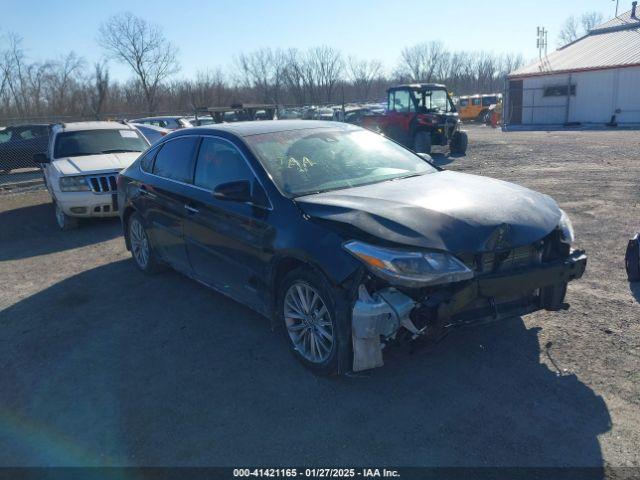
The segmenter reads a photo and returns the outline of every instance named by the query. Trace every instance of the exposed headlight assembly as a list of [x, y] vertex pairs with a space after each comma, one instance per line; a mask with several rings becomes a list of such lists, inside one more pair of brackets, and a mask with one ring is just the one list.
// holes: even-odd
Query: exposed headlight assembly
[[564, 243], [570, 244], [574, 242], [575, 238], [575, 234], [572, 223], [568, 216], [564, 210], [560, 209], [561, 217], [559, 222], [558, 227], [561, 231], [561, 238]]
[[81, 191], [89, 191], [90, 189], [86, 178], [82, 176], [71, 176], [67, 177], [60, 177], [59, 182], [60, 190], [64, 192]]
[[452, 255], [440, 252], [427, 252], [409, 251], [398, 249], [381, 247], [357, 241], [350, 241], [344, 244], [344, 248], [364, 263], [376, 275], [394, 284], [402, 286], [418, 288], [432, 285], [462, 281], [473, 277], [473, 271]]

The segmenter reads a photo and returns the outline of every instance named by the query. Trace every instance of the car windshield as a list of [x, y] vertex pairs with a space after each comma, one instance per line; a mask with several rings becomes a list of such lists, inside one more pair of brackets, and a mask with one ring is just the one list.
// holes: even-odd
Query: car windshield
[[446, 112], [450, 111], [449, 101], [446, 90], [428, 90], [430, 91], [418, 92], [414, 92], [414, 95], [418, 102], [418, 106], [427, 111]]
[[54, 148], [54, 158], [102, 154], [107, 153], [132, 152], [140, 152], [145, 150], [148, 145], [138, 133], [137, 131], [128, 129], [117, 130], [115, 129], [103, 129], [101, 130], [90, 130], [63, 132], [57, 135]]
[[352, 187], [434, 172], [435, 168], [415, 154], [380, 135], [358, 128], [333, 127], [295, 130], [254, 135], [244, 138], [278, 187], [281, 192], [290, 197]]

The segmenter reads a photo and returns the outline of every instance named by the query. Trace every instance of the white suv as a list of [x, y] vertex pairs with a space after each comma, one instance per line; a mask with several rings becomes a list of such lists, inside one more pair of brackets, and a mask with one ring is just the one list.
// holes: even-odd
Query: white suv
[[102, 217], [117, 216], [117, 191], [116, 178], [119, 172], [131, 164], [150, 144], [133, 126], [116, 122], [78, 122], [61, 124], [53, 126], [47, 153], [36, 156], [36, 161], [44, 164], [44, 174], [46, 185], [54, 201], [56, 221], [61, 229], [66, 230], [76, 228], [80, 217]]

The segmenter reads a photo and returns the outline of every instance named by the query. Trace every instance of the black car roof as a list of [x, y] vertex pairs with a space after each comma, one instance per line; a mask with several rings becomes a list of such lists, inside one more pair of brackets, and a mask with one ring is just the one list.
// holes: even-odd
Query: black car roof
[[[263, 121], [250, 121], [215, 124], [207, 125], [179, 130], [180, 134], [206, 133], [219, 132], [228, 132], [240, 137], [244, 137], [254, 135], [272, 133], [295, 130], [321, 128], [330, 128], [353, 129], [358, 127], [340, 122], [305, 120], [265, 120]], [[171, 136], [176, 136], [176, 132]]]

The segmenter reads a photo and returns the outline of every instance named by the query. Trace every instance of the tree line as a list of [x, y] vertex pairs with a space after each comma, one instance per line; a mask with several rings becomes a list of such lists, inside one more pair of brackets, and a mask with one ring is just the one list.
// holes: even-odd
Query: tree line
[[[83, 58], [72, 52], [55, 59], [39, 62], [30, 60], [18, 34], [7, 34], [0, 41], [0, 119], [57, 118], [104, 118], [115, 115], [148, 114], [163, 112], [189, 112], [198, 107], [227, 106], [236, 103], [274, 103], [280, 105], [303, 105], [382, 100], [389, 85], [407, 82], [425, 82], [444, 83], [455, 95], [494, 92], [503, 90], [505, 75], [524, 64], [523, 56], [516, 54], [497, 54], [479, 51], [450, 51], [441, 41], [429, 41], [406, 47], [400, 52], [398, 63], [392, 71], [387, 71], [380, 61], [347, 56], [335, 48], [321, 45], [304, 50], [263, 48], [237, 55], [229, 68], [200, 71], [191, 79], [176, 79], [180, 70], [178, 49], [166, 38], [160, 28], [128, 12], [110, 17], [101, 25], [97, 40], [105, 55], [102, 60], [91, 65]], [[110, 61], [128, 66], [132, 75], [128, 81], [112, 80], [109, 70]]]

